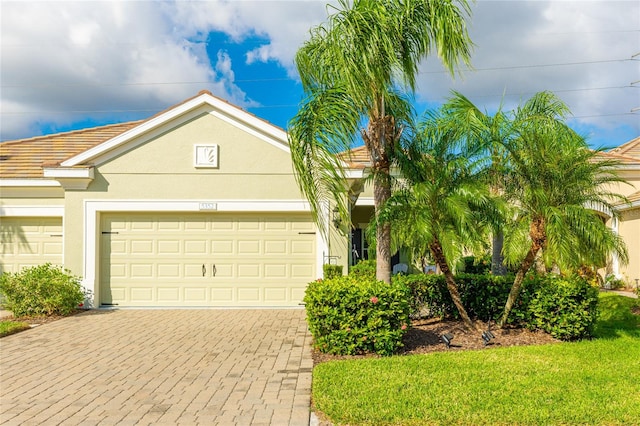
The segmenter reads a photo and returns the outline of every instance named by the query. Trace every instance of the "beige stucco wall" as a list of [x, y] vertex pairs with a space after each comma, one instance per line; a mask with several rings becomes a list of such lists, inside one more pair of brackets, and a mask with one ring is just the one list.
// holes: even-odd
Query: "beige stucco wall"
[[[112, 158], [105, 157], [92, 160], [95, 164], [95, 178], [86, 190], [67, 191], [65, 202], [65, 265], [77, 274], [83, 274], [84, 254], [85, 201], [115, 200], [119, 201], [142, 200], [165, 200], [170, 201], [189, 200], [203, 202], [212, 202], [228, 200], [265, 201], [305, 201], [295, 181], [289, 152], [212, 115], [205, 113], [182, 124], [169, 123], [160, 134], [141, 143], [142, 139], [131, 141], [131, 149]], [[194, 163], [194, 144], [217, 144], [219, 148], [219, 168], [195, 168]], [[331, 255], [339, 257], [339, 262], [346, 265], [348, 252], [344, 238], [333, 230], [331, 236]], [[100, 230], [96, 229], [95, 241], [99, 241]]]
[[627, 246], [629, 257], [629, 264], [625, 266], [620, 265], [620, 273], [623, 279], [632, 287], [636, 286], [636, 279], [640, 280], [640, 208], [623, 211], [621, 216], [618, 229], [619, 234], [624, 238]]

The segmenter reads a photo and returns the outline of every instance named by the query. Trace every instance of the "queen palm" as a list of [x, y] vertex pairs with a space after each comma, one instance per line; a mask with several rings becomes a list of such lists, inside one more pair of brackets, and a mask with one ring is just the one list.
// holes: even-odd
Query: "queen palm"
[[513, 167], [510, 181], [506, 191], [514, 201], [515, 218], [510, 229], [505, 234], [505, 251], [508, 262], [519, 266], [499, 324], [503, 326], [520, 292], [524, 277], [540, 253], [544, 259], [557, 265], [562, 270], [575, 270], [581, 266], [602, 263], [610, 254], [615, 253], [623, 263], [629, 259], [622, 239], [606, 226], [596, 210], [605, 211], [617, 217], [614, 205], [625, 198], [609, 190], [613, 184], [625, 181], [614, 173], [615, 162], [599, 159], [597, 150], [591, 150], [583, 138], [568, 127], [563, 120], [569, 110], [556, 96], [548, 92], [542, 92], [535, 95], [516, 111], [514, 122], [518, 136], [505, 143]]
[[[390, 171], [396, 146], [402, 135], [403, 124], [412, 111], [402, 93], [412, 93], [415, 88], [419, 62], [434, 50], [451, 73], [459, 62], [469, 63], [471, 43], [467, 33], [464, 13], [469, 13], [468, 1], [388, 0], [339, 0], [340, 9], [328, 18], [328, 22], [311, 30], [311, 37], [298, 51], [295, 60], [306, 96], [298, 112], [290, 122], [289, 135], [293, 162], [299, 186], [309, 201], [314, 217], [322, 230], [327, 231], [319, 214], [328, 201], [335, 201], [343, 217], [347, 217], [346, 194], [347, 190], [340, 153], [349, 150], [357, 140], [360, 127], [366, 123], [360, 134], [369, 152], [374, 189], [375, 214], [391, 195]], [[390, 225], [382, 224], [376, 230], [377, 279], [390, 282]]]
[[467, 327], [472, 328], [472, 323], [461, 301], [452, 266], [465, 252], [474, 251], [483, 246], [487, 234], [488, 218], [494, 217], [499, 207], [492, 197], [483, 175], [485, 169], [478, 164], [477, 151], [460, 146], [455, 129], [444, 127], [442, 118], [432, 114], [423, 124], [408, 148], [398, 154], [398, 162], [403, 178], [402, 187], [393, 194], [382, 209], [378, 220], [393, 224], [393, 237], [397, 244], [429, 252], [443, 274], [450, 294], [454, 303]]
[[[504, 146], [514, 135], [511, 117], [502, 111], [501, 106], [494, 115], [482, 111], [461, 93], [454, 91], [452, 97], [443, 105], [444, 117], [450, 127], [458, 130], [467, 144], [485, 152], [490, 161], [487, 176], [492, 194], [496, 196], [504, 194], [505, 181], [508, 175], [508, 160]], [[504, 237], [503, 232], [503, 218], [495, 218], [492, 233], [492, 250], [491, 271], [493, 275], [505, 275], [506, 271], [502, 253]]]

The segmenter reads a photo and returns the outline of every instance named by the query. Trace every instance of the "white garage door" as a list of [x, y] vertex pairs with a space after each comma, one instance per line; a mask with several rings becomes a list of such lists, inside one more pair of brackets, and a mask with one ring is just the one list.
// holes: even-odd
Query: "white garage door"
[[102, 305], [140, 306], [296, 306], [302, 301], [306, 285], [315, 278], [316, 241], [315, 228], [309, 215], [257, 214], [123, 214], [104, 214], [101, 220], [101, 260], [100, 299]]
[[17, 272], [23, 268], [48, 263], [62, 265], [62, 219], [45, 217], [1, 217], [0, 222], [0, 272]]

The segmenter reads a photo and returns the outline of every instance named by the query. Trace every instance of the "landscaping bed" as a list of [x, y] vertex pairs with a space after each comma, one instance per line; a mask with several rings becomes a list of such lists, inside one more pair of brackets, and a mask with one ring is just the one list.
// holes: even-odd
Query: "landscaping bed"
[[[404, 347], [399, 351], [398, 355], [409, 355], [445, 351], [478, 350], [499, 347], [551, 344], [561, 341], [542, 331], [533, 331], [523, 328], [508, 328], [502, 329], [490, 328], [495, 337], [486, 346], [479, 332], [466, 330], [461, 321], [433, 319], [411, 321], [412, 325], [403, 338]], [[327, 361], [378, 357], [374, 354], [347, 356], [327, 354], [314, 350], [312, 355], [315, 365]], [[454, 336], [449, 348], [441, 341], [441, 336], [447, 332]], [[482, 330], [487, 329], [487, 325], [483, 323], [475, 323]]]

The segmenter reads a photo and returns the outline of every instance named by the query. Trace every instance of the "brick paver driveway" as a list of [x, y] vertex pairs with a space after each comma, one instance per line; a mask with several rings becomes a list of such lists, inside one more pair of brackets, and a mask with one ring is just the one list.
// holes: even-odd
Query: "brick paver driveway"
[[304, 318], [304, 310], [95, 310], [40, 326], [28, 331], [0, 339], [0, 424], [67, 425], [118, 424], [257, 425], [308, 425], [312, 362], [310, 352], [310, 339]]

